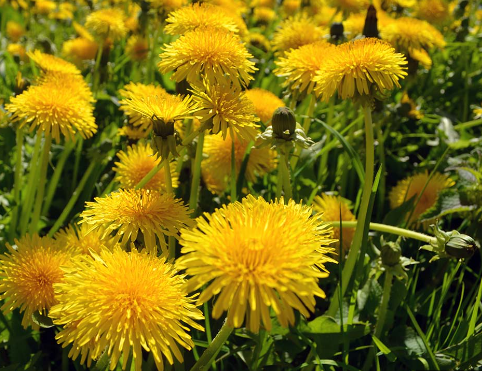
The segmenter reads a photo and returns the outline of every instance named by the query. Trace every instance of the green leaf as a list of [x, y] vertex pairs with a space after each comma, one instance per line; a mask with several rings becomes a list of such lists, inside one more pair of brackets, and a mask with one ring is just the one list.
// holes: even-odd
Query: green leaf
[[465, 340], [460, 343], [442, 350], [438, 352], [439, 355], [444, 356], [450, 356], [454, 358], [458, 365], [458, 369], [467, 369], [472, 366], [475, 366], [478, 362], [482, 360], [482, 332]]
[[387, 358], [390, 362], [394, 362], [397, 358], [391, 350], [379, 339], [374, 335], [373, 334], [372, 338], [375, 344], [378, 348]]
[[430, 220], [436, 218], [440, 218], [449, 214], [464, 212], [472, 210], [477, 206], [473, 205], [463, 205], [461, 201], [459, 193], [455, 190], [447, 189], [440, 192], [436, 202], [434, 206], [433, 206], [423, 214], [420, 216], [420, 220], [423, 221]]
[[39, 312], [34, 312], [32, 315], [32, 319], [34, 323], [35, 323], [41, 327], [45, 328], [49, 328], [54, 326], [53, 322], [51, 318], [42, 314]]

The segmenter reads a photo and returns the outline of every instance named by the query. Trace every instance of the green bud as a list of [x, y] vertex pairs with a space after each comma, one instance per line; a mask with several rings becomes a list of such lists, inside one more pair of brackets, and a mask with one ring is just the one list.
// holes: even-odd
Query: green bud
[[175, 131], [174, 125], [174, 121], [170, 121], [166, 123], [165, 121], [161, 119], [156, 116], [153, 116], [151, 120], [152, 120], [153, 126], [153, 131], [156, 136], [159, 136], [165, 139], [170, 136], [174, 135]]
[[273, 131], [276, 137], [282, 139], [289, 140], [295, 132], [296, 128], [296, 119], [294, 114], [292, 110], [287, 107], [281, 107], [276, 109], [273, 115], [272, 120], [272, 125]]
[[386, 266], [392, 267], [397, 265], [400, 263], [401, 253], [401, 249], [399, 244], [395, 242], [387, 242], [382, 246], [381, 250], [381, 254], [382, 264]]
[[458, 259], [467, 259], [471, 257], [474, 253], [476, 251], [477, 247], [474, 240], [470, 236], [462, 234], [453, 234], [449, 239], [445, 246], [445, 252], [449, 255]]

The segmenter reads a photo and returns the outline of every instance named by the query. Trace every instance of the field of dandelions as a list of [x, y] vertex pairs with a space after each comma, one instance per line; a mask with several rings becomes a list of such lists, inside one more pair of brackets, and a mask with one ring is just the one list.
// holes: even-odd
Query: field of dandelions
[[54, 371], [249, 370], [482, 370], [482, 104], [482, 0], [75, 0], [0, 0], [0, 370], [50, 370]]

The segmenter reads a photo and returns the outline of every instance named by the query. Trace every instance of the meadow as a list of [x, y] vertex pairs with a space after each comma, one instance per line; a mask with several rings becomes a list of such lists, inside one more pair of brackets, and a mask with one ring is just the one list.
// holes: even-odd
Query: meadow
[[482, 368], [482, 138], [482, 2], [477, 0], [77, 0], [0, 0], [0, 370], [25, 370], [177, 370], [307, 370], [477, 370]]

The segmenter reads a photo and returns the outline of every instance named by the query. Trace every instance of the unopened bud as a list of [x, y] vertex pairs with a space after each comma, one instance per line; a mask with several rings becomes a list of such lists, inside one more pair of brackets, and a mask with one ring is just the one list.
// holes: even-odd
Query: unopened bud
[[275, 110], [272, 119], [272, 125], [273, 131], [276, 137], [282, 139], [289, 140], [295, 132], [296, 128], [296, 119], [294, 114], [292, 110], [287, 107], [280, 107]]
[[401, 249], [398, 243], [394, 242], [387, 242], [382, 246], [381, 251], [381, 255], [382, 263], [383, 265], [391, 267], [395, 266], [400, 263], [401, 251]]
[[455, 234], [457, 235], [452, 235], [446, 244], [445, 248], [445, 252], [449, 255], [458, 259], [468, 259], [473, 255], [477, 248], [474, 240], [470, 236], [462, 234]]

